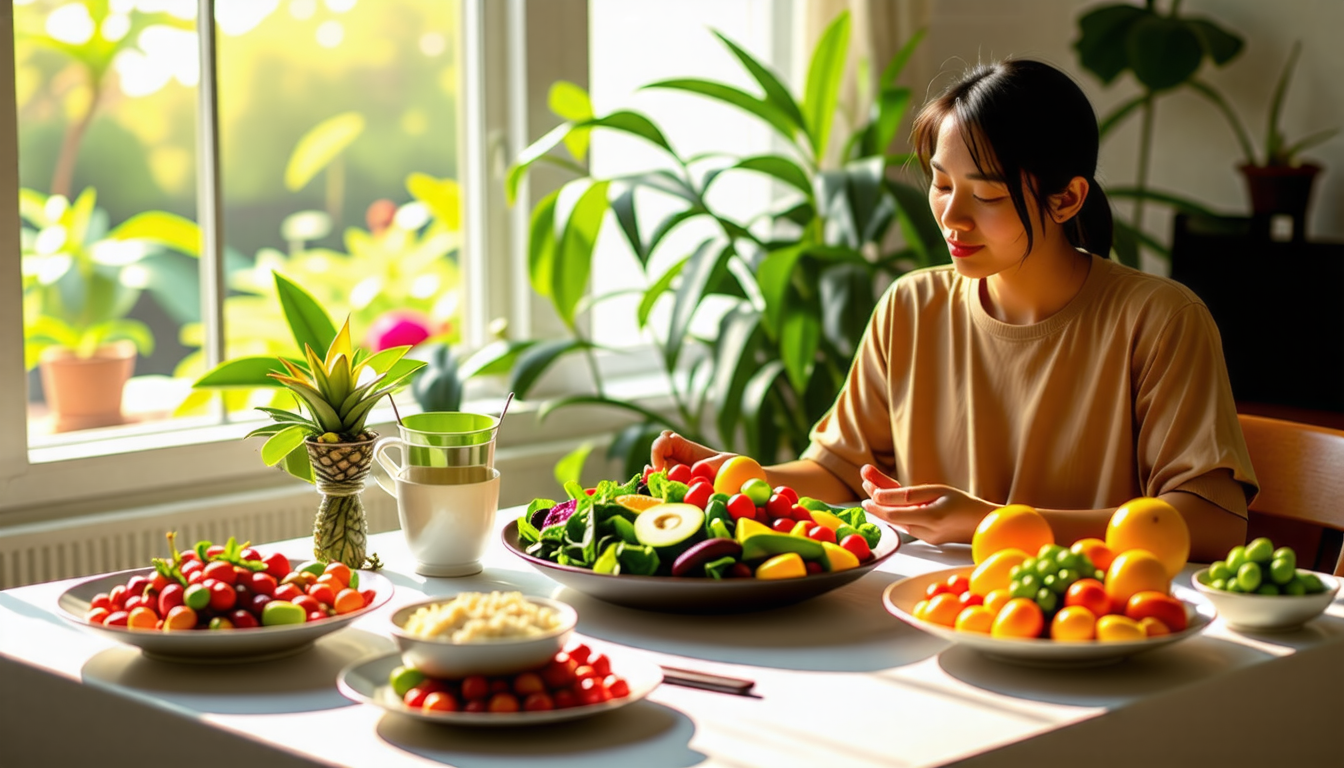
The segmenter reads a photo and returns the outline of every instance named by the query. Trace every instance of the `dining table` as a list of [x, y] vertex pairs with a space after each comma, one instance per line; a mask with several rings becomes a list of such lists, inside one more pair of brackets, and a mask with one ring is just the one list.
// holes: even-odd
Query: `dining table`
[[[913, 627], [884, 608], [883, 590], [904, 578], [971, 563], [970, 547], [908, 541], [876, 568], [834, 591], [785, 607], [728, 614], [664, 613], [609, 604], [562, 586], [493, 538], [478, 574], [450, 579], [418, 576], [401, 530], [368, 537], [395, 592], [387, 602], [294, 655], [245, 663], [176, 663], [149, 658], [138, 648], [92, 633], [60, 615], [57, 599], [81, 578], [0, 591], [0, 767], [38, 766], [309, 766], [511, 768], [827, 766], [1264, 766], [1344, 766], [1344, 602], [1337, 600], [1303, 628], [1283, 633], [1237, 633], [1217, 619], [1191, 637], [1113, 663], [1086, 668], [1029, 666], [1005, 662]], [[612, 649], [611, 657], [751, 680], [748, 696], [661, 683], [642, 700], [592, 717], [553, 724], [490, 728], [431, 723], [345, 697], [336, 683], [344, 668], [397, 651], [389, 619], [398, 608], [432, 597], [499, 590], [559, 599], [578, 611], [577, 636]], [[253, 545], [300, 560], [311, 556], [311, 539]], [[1173, 584], [1174, 594], [1192, 602], [1202, 599], [1190, 586], [1191, 564]], [[495, 518], [499, 532], [523, 510], [506, 507]]]

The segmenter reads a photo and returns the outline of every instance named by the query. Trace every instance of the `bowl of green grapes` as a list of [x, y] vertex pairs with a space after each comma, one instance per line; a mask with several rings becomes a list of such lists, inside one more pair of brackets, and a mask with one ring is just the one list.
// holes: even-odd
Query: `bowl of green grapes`
[[1279, 632], [1296, 630], [1322, 613], [1334, 600], [1340, 589], [1339, 580], [1329, 575], [1298, 568], [1296, 554], [1291, 547], [1275, 547], [1271, 539], [1260, 536], [1245, 545], [1232, 548], [1225, 559], [1213, 563], [1194, 574], [1192, 585], [1211, 602], [1226, 625], [1236, 631]]

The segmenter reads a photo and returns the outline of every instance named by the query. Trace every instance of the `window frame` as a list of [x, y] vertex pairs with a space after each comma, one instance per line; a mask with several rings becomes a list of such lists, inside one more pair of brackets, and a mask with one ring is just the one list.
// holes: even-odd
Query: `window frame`
[[[464, 283], [472, 295], [465, 324], [468, 345], [478, 347], [486, 341], [491, 318], [506, 317], [515, 337], [559, 336], [562, 328], [545, 302], [531, 292], [526, 279], [526, 233], [531, 204], [543, 195], [525, 186], [519, 205], [506, 206], [502, 172], [516, 152], [559, 122], [545, 107], [550, 82], [563, 78], [586, 86], [588, 78], [588, 10], [586, 0], [458, 0], [462, 47], [458, 81], [464, 107], [458, 148], [467, 234], [463, 253], [481, 254], [463, 261]], [[9, 150], [0, 160], [0, 294], [13, 297], [0, 303], [0, 423], [15, 426], [0, 433], [0, 527], [228, 492], [281, 486], [294, 481], [258, 461], [259, 443], [239, 439], [256, 424], [228, 423], [105, 440], [106, 454], [60, 459], [62, 455], [88, 454], [88, 445], [29, 449], [21, 290], [17, 110], [15, 88], [13, 0], [4, 0], [0, 8], [0, 145]], [[593, 426], [559, 414], [543, 425], [528, 424], [528, 442], [590, 433]], [[207, 206], [220, 200], [210, 189], [218, 176], [202, 172], [198, 208], [206, 249], [219, 248], [217, 229], [210, 231]], [[219, 317], [222, 281], [206, 276], [203, 313]], [[493, 402], [503, 385], [495, 382], [469, 390]], [[199, 0], [199, 18], [211, 19], [215, 0]], [[529, 421], [528, 407], [510, 408], [510, 421]], [[199, 142], [208, 148], [212, 135], [204, 125], [198, 127]], [[390, 411], [380, 414], [385, 430], [391, 422]], [[202, 67], [202, 88], [207, 88], [207, 67]], [[501, 436], [500, 451], [507, 451], [506, 435]], [[202, 270], [213, 262], [203, 256]]]

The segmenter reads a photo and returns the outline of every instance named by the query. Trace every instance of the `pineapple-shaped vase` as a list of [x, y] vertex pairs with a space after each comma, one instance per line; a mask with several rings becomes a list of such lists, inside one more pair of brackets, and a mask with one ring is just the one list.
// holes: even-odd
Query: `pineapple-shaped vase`
[[316, 488], [322, 494], [314, 526], [314, 557], [323, 562], [338, 561], [353, 569], [362, 568], [366, 562], [367, 522], [361, 495], [372, 464], [374, 443], [379, 435], [367, 429], [356, 441], [328, 443], [312, 437], [305, 443], [313, 470]]

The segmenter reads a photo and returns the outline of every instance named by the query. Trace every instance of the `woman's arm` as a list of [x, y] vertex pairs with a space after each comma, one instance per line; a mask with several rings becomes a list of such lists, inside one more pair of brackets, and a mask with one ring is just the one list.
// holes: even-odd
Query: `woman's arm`
[[842, 481], [818, 462], [808, 459], [800, 459], [781, 464], [764, 467], [767, 479], [771, 486], [785, 485], [797, 491], [800, 496], [809, 496], [831, 504], [840, 504], [857, 500], [856, 494]]

